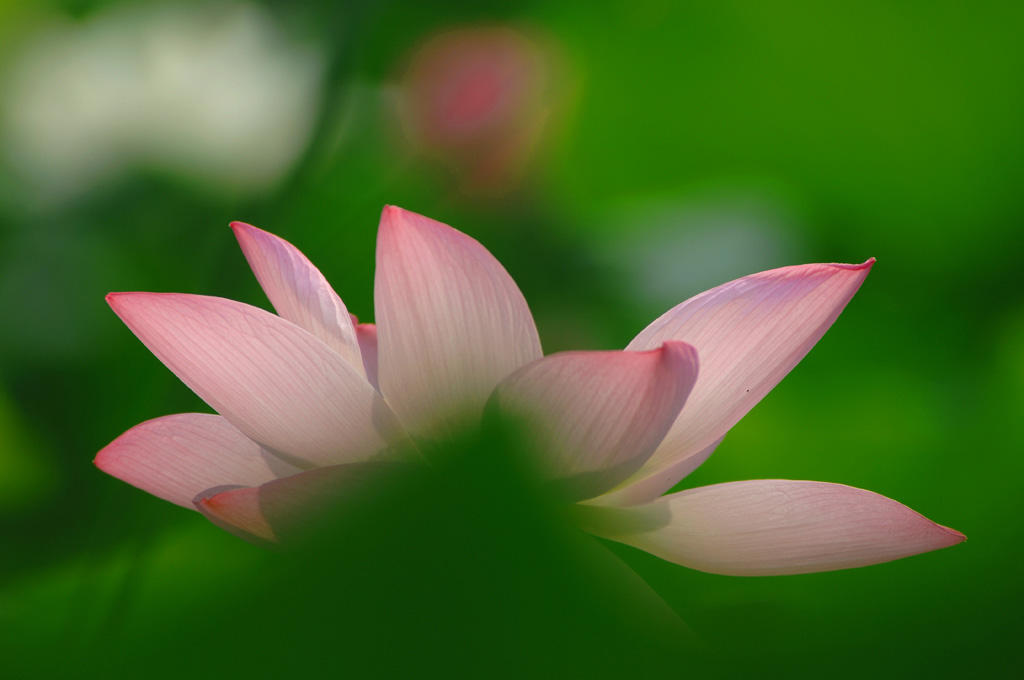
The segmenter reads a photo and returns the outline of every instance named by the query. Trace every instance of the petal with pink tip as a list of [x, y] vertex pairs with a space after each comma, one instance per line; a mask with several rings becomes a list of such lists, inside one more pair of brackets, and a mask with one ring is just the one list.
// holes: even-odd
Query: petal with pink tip
[[476, 422], [494, 386], [513, 371], [542, 355], [533, 318], [521, 293], [502, 265], [477, 241], [437, 221], [388, 205], [383, 212], [378, 236], [375, 293], [376, 322], [379, 334], [379, 378], [381, 390], [403, 424], [416, 436], [435, 437], [458, 430], [466, 422]]
[[156, 496], [190, 509], [195, 509], [193, 502], [195, 496], [210, 488], [226, 485], [253, 486], [302, 471], [272, 454], [244, 435], [219, 415], [189, 413], [171, 415], [147, 421], [130, 429], [100, 451], [94, 462], [101, 470]]
[[580, 520], [586, 531], [639, 548], [672, 562], [710, 573], [747, 576], [810, 573], [877, 564], [957, 544], [966, 539], [960, 532], [938, 525], [898, 502], [872, 492], [843, 485], [818, 482], [779, 480], [753, 480], [702, 487], [671, 494], [648, 504], [624, 508], [580, 506]]
[[536, 453], [536, 462], [545, 478], [557, 480], [557, 487], [568, 500], [577, 501], [603, 493], [636, 471], [651, 455], [677, 417], [698, 375], [697, 352], [686, 343], [670, 342], [657, 350], [642, 352], [566, 352], [545, 357], [518, 370], [499, 384], [493, 397], [495, 405], [523, 433], [526, 450]]
[[192, 390], [248, 437], [295, 464], [305, 467], [368, 459], [389, 453], [388, 449], [404, 440], [399, 424], [377, 392], [347, 361], [305, 330], [266, 311], [226, 299], [194, 295], [145, 293], [114, 293], [107, 296], [110, 306], [143, 343]]
[[272, 543], [294, 543], [303, 539], [336, 514], [341, 515], [348, 509], [368, 500], [385, 485], [409, 473], [410, 466], [393, 462], [363, 462], [323, 467], [275, 480], [259, 486], [230, 489], [194, 498], [195, 507], [217, 525], [245, 539], [259, 544]]
[[359, 372], [364, 371], [353, 321], [345, 305], [317, 268], [294, 246], [281, 238], [245, 223], [233, 222], [231, 226], [250, 266], [275, 309], [281, 317], [307, 330], [345, 358]]
[[[649, 501], [667, 490], [697, 466], [686, 460], [705, 452], [753, 407], [807, 354], [838, 316], [866, 278], [874, 259], [860, 265], [816, 264], [788, 267], [754, 274], [714, 288], [680, 304], [649, 325], [626, 348], [636, 350], [654, 348], [671, 339], [692, 344], [700, 355], [701, 373], [683, 411], [662, 444], [645, 466], [605, 500], [625, 504]], [[627, 487], [644, 481], [642, 492]]]

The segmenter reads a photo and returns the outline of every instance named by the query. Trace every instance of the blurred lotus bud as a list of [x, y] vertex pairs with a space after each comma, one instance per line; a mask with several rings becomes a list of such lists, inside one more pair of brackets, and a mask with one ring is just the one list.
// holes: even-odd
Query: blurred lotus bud
[[399, 84], [399, 113], [407, 138], [417, 150], [446, 164], [459, 175], [463, 191], [472, 194], [505, 194], [516, 186], [526, 165], [535, 154], [556, 103], [554, 95], [557, 60], [547, 45], [508, 26], [466, 28], [442, 32], [427, 39], [413, 50]]

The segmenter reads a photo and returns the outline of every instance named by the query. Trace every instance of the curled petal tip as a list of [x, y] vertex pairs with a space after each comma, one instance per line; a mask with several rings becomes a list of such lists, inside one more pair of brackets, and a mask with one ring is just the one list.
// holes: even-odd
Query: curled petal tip
[[225, 487], [211, 489], [197, 496], [193, 502], [196, 508], [216, 525], [248, 541], [269, 547], [279, 543], [279, 538], [260, 511], [259, 506], [251, 503], [239, 503], [236, 495], [230, 492], [238, 490], [247, 491], [244, 487]]
[[855, 264], [833, 263], [831, 266], [842, 269], [846, 269], [855, 271], [864, 270], [870, 270], [877, 260], [873, 257], [871, 257], [859, 264]]
[[407, 227], [414, 227], [432, 229], [439, 229], [445, 233], [455, 232], [464, 237], [464, 235], [447, 225], [415, 212], [393, 205], [385, 205], [382, 210], [379, 227], [380, 230], [389, 231], [399, 230], [399, 233], [404, 233]]
[[406, 233], [409, 227], [430, 225], [435, 228], [442, 225], [434, 220], [394, 205], [385, 205], [382, 211], [379, 226], [379, 231], [400, 234]]
[[105, 300], [115, 313], [124, 320], [123, 312], [130, 312], [139, 309], [140, 305], [158, 304], [165, 300], [186, 297], [191, 297], [186, 294], [141, 291], [110, 292], [105, 296]]
[[110, 292], [105, 296], [105, 300], [110, 307], [117, 313], [119, 314], [119, 308], [129, 299], [135, 296], [144, 295], [147, 293], [135, 292]]
[[216, 489], [207, 490], [199, 494], [194, 498], [193, 502], [197, 507], [209, 510], [215, 510], [221, 507], [223, 504], [218, 501], [217, 496], [220, 490]]
[[665, 342], [656, 350], [665, 353], [669, 353], [685, 357], [690, 358], [696, 361], [698, 354], [697, 349], [692, 345], [686, 342], [671, 340]]
[[967, 541], [967, 537], [963, 533], [951, 528], [940, 525], [936, 525], [948, 533], [949, 541], [949, 546], [956, 545]]

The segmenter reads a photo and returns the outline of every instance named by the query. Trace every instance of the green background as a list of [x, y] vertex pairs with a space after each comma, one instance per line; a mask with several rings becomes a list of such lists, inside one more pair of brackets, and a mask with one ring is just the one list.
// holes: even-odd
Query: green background
[[[293, 667], [312, 675], [371, 677], [371, 661], [420, 655], [405, 668], [486, 677], [528, 667], [541, 676], [622, 675], [651, 661], [628, 617], [609, 629], [586, 612], [551, 619], [552, 606], [587, 608], [614, 586], [577, 575], [581, 559], [531, 537], [532, 520], [504, 503], [514, 484], [489, 467], [465, 473], [450, 512], [424, 511], [422, 533], [382, 510], [377, 534], [358, 536], [325, 557], [273, 558], [183, 510], [101, 474], [90, 462], [97, 451], [133, 424], [167, 413], [207, 409], [111, 314], [102, 297], [113, 289], [206, 293], [268, 306], [225, 224], [244, 220], [290, 239], [318, 265], [354, 313], [371, 320], [375, 226], [383, 204], [395, 204], [438, 219], [476, 237], [508, 268], [534, 310], [545, 351], [621, 348], [658, 313], [702, 290], [753, 271], [806, 262], [879, 260], [862, 289], [817, 347], [730, 435], [683, 487], [766, 477], [846, 483], [887, 495], [969, 536], [965, 545], [880, 566], [807, 576], [739, 578], [698, 573], [621, 546], [604, 545], [628, 563], [687, 623], [701, 642], [657, 660], [659, 670], [682, 675], [850, 677], [1007, 677], [1021, 667], [1020, 486], [1024, 437], [1024, 191], [1024, 5], [1017, 2], [705, 2], [489, 3], [484, 10], [420, 2], [337, 3], [308, 0], [260, 4], [287, 40], [315, 49], [325, 63], [313, 130], [291, 169], [266, 188], [242, 191], [144, 163], [65, 201], [28, 200], [18, 160], [5, 155], [0, 180], [0, 659], [22, 675], [240, 672], [273, 675]], [[510, 25], [541, 47], [549, 74], [538, 108], [546, 111], [541, 135], [518, 175], [496, 189], [474, 189], [463, 163], [407, 139], [389, 111], [389, 98], [421, 40], [447, 28]], [[41, 29], [56, 21], [78, 28], [103, 19], [118, 2], [0, 2], [0, 67], [10, 71]], [[405, 622], [376, 623], [360, 638], [352, 619], [377, 608]], [[361, 578], [408, 559], [397, 588]], [[361, 640], [364, 668], [350, 659], [352, 640]], [[0, 90], [0, 108], [11, 108], [11, 88]]]

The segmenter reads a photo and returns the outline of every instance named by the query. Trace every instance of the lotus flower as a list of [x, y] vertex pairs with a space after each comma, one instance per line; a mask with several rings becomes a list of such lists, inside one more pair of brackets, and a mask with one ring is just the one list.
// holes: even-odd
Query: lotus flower
[[710, 456], [729, 429], [793, 368], [831, 325], [859, 287], [873, 265], [811, 264], [762, 272], [727, 283], [681, 303], [647, 326], [623, 351], [564, 352], [543, 357], [532, 315], [510, 275], [479, 242], [437, 221], [393, 207], [384, 208], [378, 235], [375, 288], [376, 325], [358, 323], [318, 270], [290, 243], [244, 223], [231, 225], [247, 259], [278, 315], [233, 300], [185, 294], [113, 293], [106, 298], [116, 313], [156, 356], [219, 414], [178, 414], [147, 421], [127, 431], [99, 453], [95, 463], [106, 472], [168, 501], [198, 510], [219, 525], [254, 541], [278, 541], [315, 509], [411, 465], [423, 465], [431, 443], [478, 425], [486, 409], [521, 425], [536, 471], [583, 529], [689, 567], [722, 574], [760, 575], [814, 572], [879, 563], [960, 543], [964, 535], [936, 524], [899, 503], [869, 491], [823, 482], [763, 480], [719, 484], [662, 495]]

